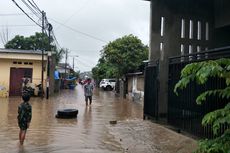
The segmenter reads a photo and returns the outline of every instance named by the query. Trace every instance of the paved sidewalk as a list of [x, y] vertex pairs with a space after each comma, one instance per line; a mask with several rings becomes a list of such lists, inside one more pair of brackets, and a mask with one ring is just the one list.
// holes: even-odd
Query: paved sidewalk
[[108, 126], [110, 134], [114, 136], [114, 139], [118, 142], [119, 142], [125, 153], [192, 153], [195, 149], [197, 145], [197, 142], [193, 139], [183, 135], [175, 132], [162, 126], [155, 123], [153, 123], [149, 121], [144, 121], [140, 119], [136, 120], [134, 120], [118, 121], [117, 124], [111, 125]]

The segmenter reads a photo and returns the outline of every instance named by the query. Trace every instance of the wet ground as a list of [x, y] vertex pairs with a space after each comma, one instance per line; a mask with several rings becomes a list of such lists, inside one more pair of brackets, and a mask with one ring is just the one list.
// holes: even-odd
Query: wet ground
[[[122, 153], [126, 152], [133, 153], [189, 153], [193, 151], [197, 143], [192, 139], [172, 131], [149, 121], [143, 121], [143, 107], [141, 103], [125, 100], [115, 96], [114, 92], [108, 92], [97, 90], [96, 89], [93, 98], [93, 105], [86, 107], [84, 102], [83, 89], [81, 86], [77, 86], [75, 90], [65, 90], [48, 100], [42, 100], [39, 98], [32, 98], [30, 102], [32, 106], [33, 115], [30, 127], [27, 132], [26, 139], [23, 146], [18, 146], [18, 132], [19, 130], [17, 124], [17, 107], [20, 103], [22, 99], [18, 98], [0, 99], [0, 153], [70, 153]], [[57, 110], [64, 108], [74, 108], [80, 110], [77, 119], [59, 119], [55, 118]], [[118, 121], [117, 124], [110, 124], [110, 121]]]

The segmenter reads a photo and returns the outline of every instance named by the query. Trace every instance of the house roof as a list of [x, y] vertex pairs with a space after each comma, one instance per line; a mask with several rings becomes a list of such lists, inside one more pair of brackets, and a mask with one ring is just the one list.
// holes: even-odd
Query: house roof
[[[0, 48], [0, 53], [10, 53], [25, 54], [37, 54], [41, 55], [42, 53], [42, 51], [38, 50], [26, 50], [12, 49], [6, 49]], [[47, 54], [45, 51], [44, 54]]]
[[[10, 49], [1, 49], [0, 47], [0, 59], [7, 59], [24, 60], [37, 60], [41, 61], [42, 59], [42, 52], [38, 50], [34, 51], [36, 50], [26, 50]], [[45, 53], [44, 54], [44, 60], [47, 60], [47, 55], [49, 54]]]
[[135, 72], [133, 73], [127, 73], [126, 76], [132, 76], [143, 75], [145, 73], [141, 72]]

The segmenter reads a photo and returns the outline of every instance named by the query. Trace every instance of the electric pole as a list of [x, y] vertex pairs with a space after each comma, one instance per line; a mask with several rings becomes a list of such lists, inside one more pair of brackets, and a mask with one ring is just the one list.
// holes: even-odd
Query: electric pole
[[73, 55], [73, 71], [75, 66], [74, 65], [75, 61], [75, 57], [78, 57], [78, 55]]
[[48, 33], [49, 37], [48, 35], [49, 39], [49, 48], [48, 55], [47, 59], [48, 57], [47, 62], [47, 78], [46, 93], [46, 99], [50, 98], [49, 97], [49, 92], [50, 78], [50, 59], [51, 61], [50, 57], [52, 54], [52, 52], [50, 56], [49, 53], [50, 51], [51, 53], [51, 35], [50, 34], [53, 28], [51, 24], [49, 22], [48, 24]]
[[65, 78], [66, 80], [66, 75], [67, 63], [68, 51], [66, 48], [65, 53], [66, 53], [65, 58]]
[[73, 72], [74, 70], [74, 56], [73, 58]]
[[[42, 65], [41, 80], [41, 98], [44, 98], [44, 93], [43, 95], [44, 91], [43, 86], [44, 86], [43, 84], [44, 76], [44, 48], [42, 48]], [[45, 13], [46, 12], [42, 11], [42, 39], [44, 34], [45, 28], [45, 24], [44, 26], [45, 20], [44, 22], [45, 18]]]

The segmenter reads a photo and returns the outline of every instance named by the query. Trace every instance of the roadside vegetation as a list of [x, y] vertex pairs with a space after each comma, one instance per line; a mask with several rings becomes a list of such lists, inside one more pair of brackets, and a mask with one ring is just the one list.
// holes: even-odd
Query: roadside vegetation
[[64, 53], [67, 50], [63, 48], [59, 49], [54, 45], [52, 45], [52, 44], [54, 40], [51, 36], [50, 40], [51, 46], [49, 43], [49, 37], [45, 34], [37, 32], [36, 31], [35, 35], [32, 35], [28, 37], [24, 37], [24, 36], [17, 35], [12, 39], [10, 40], [4, 45], [6, 49], [11, 49], [28, 50], [43, 50], [48, 51], [50, 50], [55, 52], [56, 53], [55, 55], [56, 59], [56, 63], [59, 63], [62, 58]]
[[[195, 81], [199, 85], [203, 85], [207, 82], [209, 78], [215, 77], [223, 79], [225, 81], [226, 87], [222, 89], [212, 89], [204, 92], [199, 95], [196, 99], [196, 103], [199, 105], [203, 104], [206, 100], [208, 96], [217, 96], [221, 99], [229, 100], [230, 96], [230, 59], [226, 59], [222, 58], [224, 59], [213, 60], [200, 62], [189, 64], [181, 71], [181, 78], [175, 86], [174, 91], [178, 96], [178, 89], [185, 89], [190, 82]], [[196, 151], [196, 153], [230, 153], [230, 101], [224, 108], [218, 109], [208, 113], [203, 117], [202, 122], [202, 126], [211, 126], [214, 137], [213, 139], [206, 139], [199, 141], [199, 147]], [[224, 124], [227, 129], [221, 134], [221, 129]]]
[[148, 59], [148, 46], [144, 45], [141, 41], [140, 39], [133, 35], [127, 35], [110, 42], [106, 45], [105, 45], [101, 51], [101, 56], [99, 60], [98, 59], [98, 64], [92, 69], [93, 77], [94, 79], [99, 80], [103, 79], [104, 78], [120, 78], [127, 73], [133, 70], [136, 70], [142, 64], [144, 60]]

